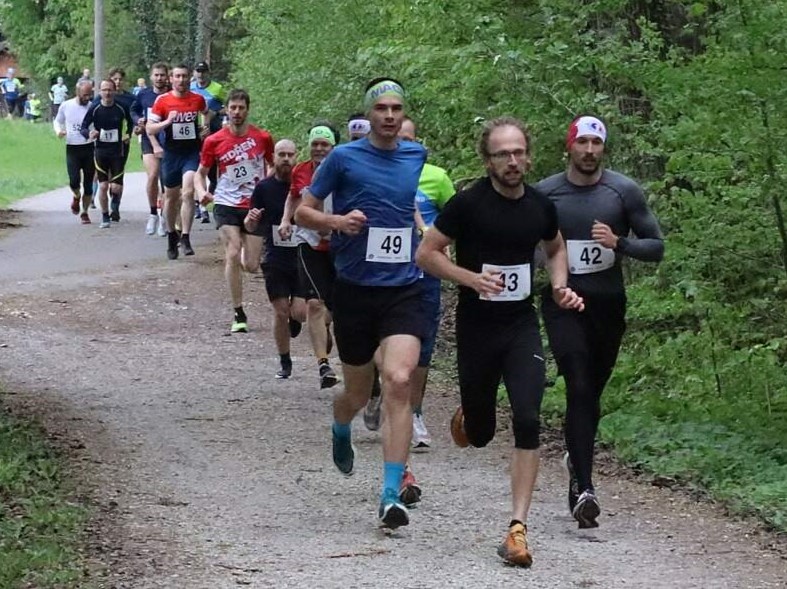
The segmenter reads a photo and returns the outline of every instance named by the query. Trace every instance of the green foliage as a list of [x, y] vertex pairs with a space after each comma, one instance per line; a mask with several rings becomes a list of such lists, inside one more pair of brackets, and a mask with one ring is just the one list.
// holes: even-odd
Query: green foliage
[[0, 587], [76, 587], [82, 577], [80, 559], [76, 548], [86, 515], [83, 509], [67, 501], [60, 482], [60, 464], [46, 443], [42, 431], [19, 421], [4, 413], [0, 413], [0, 517]]

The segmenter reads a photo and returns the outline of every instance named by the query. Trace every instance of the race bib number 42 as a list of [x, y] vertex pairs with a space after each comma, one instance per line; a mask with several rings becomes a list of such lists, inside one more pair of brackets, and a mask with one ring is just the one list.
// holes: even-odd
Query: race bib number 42
[[172, 134], [174, 140], [192, 140], [196, 139], [196, 128], [194, 122], [176, 122], [172, 124]]
[[602, 246], [593, 240], [567, 240], [568, 265], [570, 273], [575, 275], [594, 273], [609, 269], [615, 264], [615, 254], [613, 250]]
[[412, 234], [413, 229], [409, 227], [401, 228], [386, 228], [370, 227], [368, 235], [366, 255], [365, 261], [383, 263], [407, 263], [411, 261]]
[[499, 273], [498, 276], [503, 284], [503, 288], [502, 292], [496, 295], [490, 296], [478, 295], [483, 300], [498, 302], [519, 301], [524, 300], [531, 294], [531, 279], [530, 264], [511, 265], [507, 266], [488, 264], [482, 264], [482, 272], [490, 272]]

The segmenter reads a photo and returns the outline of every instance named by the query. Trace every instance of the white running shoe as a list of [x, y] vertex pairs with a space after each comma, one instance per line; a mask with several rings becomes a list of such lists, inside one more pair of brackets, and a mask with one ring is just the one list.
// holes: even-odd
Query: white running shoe
[[156, 233], [158, 222], [158, 215], [150, 214], [146, 226], [146, 235], [153, 235]]
[[158, 236], [163, 237], [167, 236], [167, 226], [165, 218], [163, 215], [158, 215], [158, 227], [157, 232]]
[[426, 451], [430, 448], [432, 441], [424, 422], [422, 415], [413, 414], [412, 448], [414, 450]]

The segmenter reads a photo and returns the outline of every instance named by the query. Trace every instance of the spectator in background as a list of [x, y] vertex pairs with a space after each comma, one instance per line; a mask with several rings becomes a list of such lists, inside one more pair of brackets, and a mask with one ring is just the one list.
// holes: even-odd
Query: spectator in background
[[24, 87], [20, 80], [15, 77], [15, 68], [8, 68], [6, 78], [0, 82], [0, 92], [2, 93], [6, 103], [8, 111], [8, 118], [12, 118], [20, 100], [20, 95]]
[[41, 116], [41, 100], [37, 97], [35, 93], [30, 93], [24, 105], [24, 118], [32, 123], [34, 123], [39, 120]]
[[67, 98], [69, 94], [68, 87], [64, 84], [64, 80], [62, 76], [58, 76], [56, 84], [52, 86], [49, 92], [49, 97], [51, 105], [50, 110], [50, 116], [52, 120], [54, 120], [60, 106]]
[[83, 69], [82, 75], [77, 81], [77, 85], [81, 82], [90, 82], [94, 86], [94, 82], [90, 75], [90, 69], [88, 68], [84, 68], [86, 69]]
[[137, 83], [137, 85], [133, 88], [132, 92], [134, 96], [138, 96], [138, 95], [142, 90], [146, 89], [146, 82], [144, 78], [138, 78]]

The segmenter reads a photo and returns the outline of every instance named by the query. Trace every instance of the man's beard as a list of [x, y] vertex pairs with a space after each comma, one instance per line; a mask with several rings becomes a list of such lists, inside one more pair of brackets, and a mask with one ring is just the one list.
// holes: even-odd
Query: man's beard
[[506, 187], [510, 188], [514, 188], [522, 184], [524, 174], [520, 171], [517, 170], [518, 174], [511, 174], [507, 178], [505, 174], [498, 174], [495, 170], [490, 170], [491, 176], [500, 184]]

